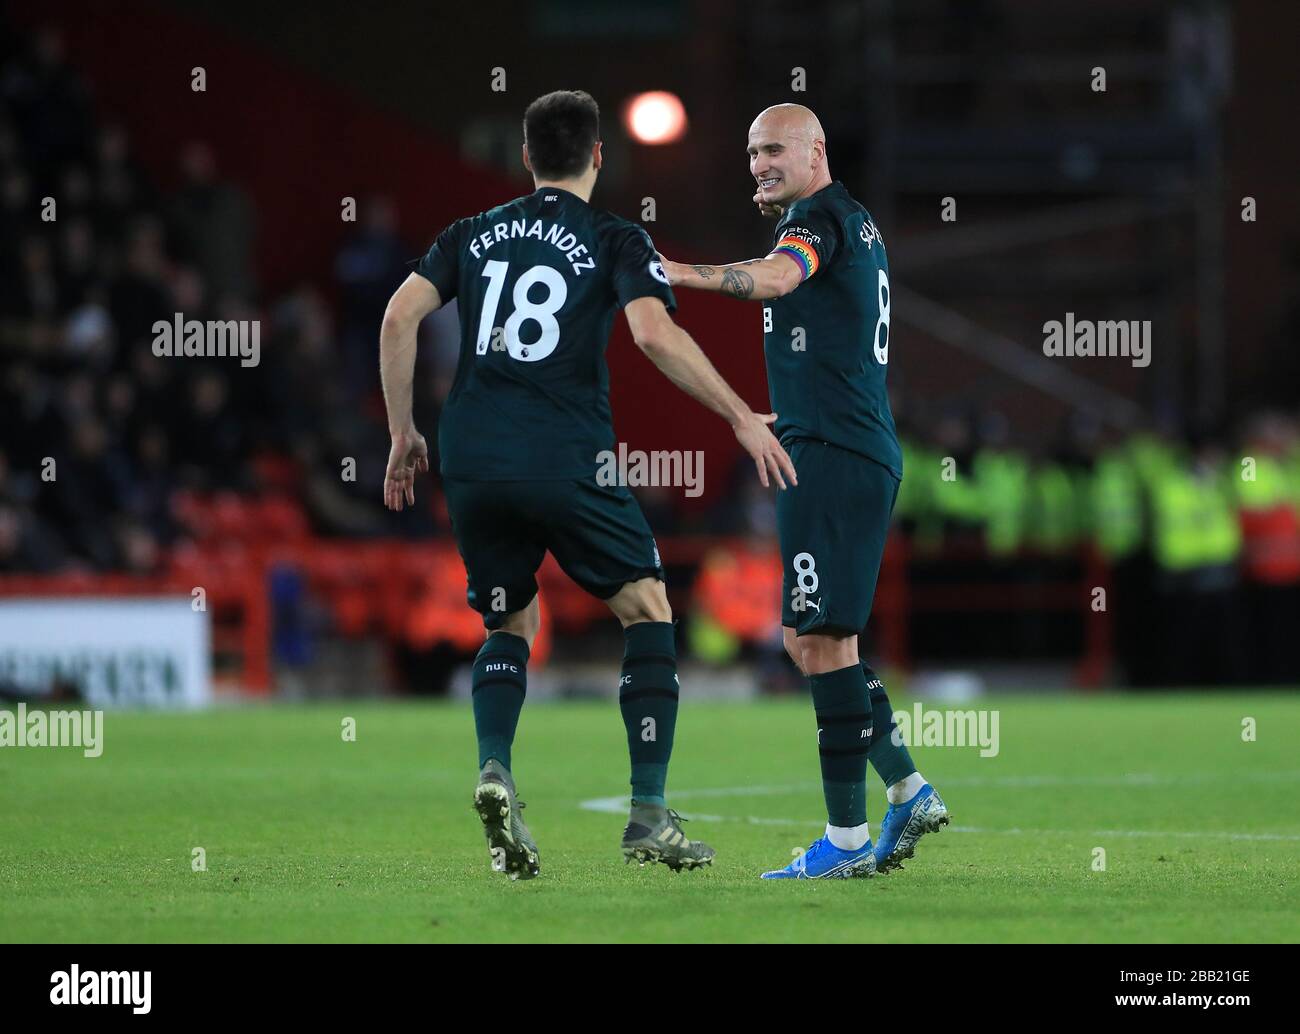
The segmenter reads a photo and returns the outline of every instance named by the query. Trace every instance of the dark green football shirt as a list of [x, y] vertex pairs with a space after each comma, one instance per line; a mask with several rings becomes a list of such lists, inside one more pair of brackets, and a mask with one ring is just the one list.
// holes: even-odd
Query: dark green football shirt
[[458, 299], [461, 338], [458, 368], [439, 425], [440, 465], [445, 476], [471, 480], [567, 480], [584, 478], [596, 473], [599, 453], [614, 447], [604, 355], [616, 310], [639, 297], [657, 297], [672, 311], [676, 305], [650, 237], [642, 227], [596, 208], [564, 189], [544, 187], [488, 211], [452, 224], [412, 267], [435, 285], [443, 302]]
[[783, 444], [800, 438], [821, 441], [868, 456], [902, 478], [902, 459], [886, 388], [890, 324], [890, 292], [887, 260], [882, 239], [869, 214], [837, 180], [816, 193], [789, 206], [777, 226], [773, 249], [789, 255], [800, 265], [805, 279], [791, 294], [764, 302], [764, 346], [772, 407], [779, 416], [774, 430]]

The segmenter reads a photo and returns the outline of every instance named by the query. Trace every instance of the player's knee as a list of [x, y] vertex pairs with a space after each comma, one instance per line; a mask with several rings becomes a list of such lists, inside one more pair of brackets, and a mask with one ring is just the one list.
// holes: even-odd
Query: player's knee
[[505, 632], [524, 638], [531, 650], [535, 639], [540, 629], [540, 610], [536, 596], [528, 606], [505, 617], [498, 631]]
[[801, 648], [798, 636], [793, 628], [785, 627], [783, 631], [783, 642], [785, 650], [800, 671], [806, 675]]
[[650, 594], [638, 600], [637, 604], [629, 614], [621, 619], [624, 626], [644, 622], [670, 623], [672, 619], [672, 612], [666, 598], [666, 594], [661, 589], [658, 594]]
[[664, 584], [656, 578], [646, 578], [626, 585], [609, 601], [609, 605], [624, 627], [641, 622], [672, 622], [672, 612], [667, 600]]
[[785, 645], [785, 651], [801, 673], [805, 674], [803, 663], [802, 653], [797, 643], [792, 646], [788, 641]]
[[531, 651], [538, 631], [538, 627], [530, 627], [522, 625], [515, 626], [504, 626], [488, 633], [489, 639], [491, 635], [498, 633], [507, 633], [512, 634], [524, 639]]
[[807, 675], [825, 674], [861, 663], [858, 653], [857, 635], [841, 636], [825, 633], [811, 633], [799, 638], [799, 645], [802, 649], [803, 668]]

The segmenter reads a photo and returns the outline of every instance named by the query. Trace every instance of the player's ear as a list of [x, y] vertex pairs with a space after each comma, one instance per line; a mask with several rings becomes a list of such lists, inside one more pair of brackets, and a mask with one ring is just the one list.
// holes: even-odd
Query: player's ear
[[601, 147], [601, 142], [597, 141], [594, 145], [592, 155], [593, 167], [596, 171], [600, 169], [603, 161]]
[[526, 143], [521, 146], [521, 153], [524, 166], [530, 173], [532, 170]]
[[825, 141], [815, 138], [812, 142], [812, 156], [814, 169], [819, 166], [825, 161]]

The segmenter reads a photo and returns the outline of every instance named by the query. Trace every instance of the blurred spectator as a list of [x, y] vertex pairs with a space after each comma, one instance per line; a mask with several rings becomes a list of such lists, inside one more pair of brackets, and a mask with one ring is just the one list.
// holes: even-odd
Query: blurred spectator
[[1157, 674], [1159, 683], [1178, 685], [1231, 685], [1241, 682], [1245, 670], [1240, 621], [1239, 568], [1242, 538], [1224, 465], [1224, 451], [1212, 442], [1201, 443], [1186, 463], [1172, 458], [1155, 469], [1150, 489], [1152, 512], [1152, 548], [1156, 563], [1158, 607], [1150, 624], [1163, 627], [1159, 655], [1165, 669]]
[[362, 200], [358, 210], [359, 219], [354, 233], [338, 253], [334, 266], [335, 277], [340, 289], [340, 336], [348, 384], [353, 398], [362, 398], [379, 388], [376, 354], [378, 331], [389, 297], [408, 272], [404, 263], [412, 256], [398, 235], [395, 209], [387, 198], [377, 197]]
[[174, 311], [173, 301], [165, 282], [167, 269], [162, 225], [155, 218], [141, 217], [127, 228], [121, 262], [116, 264], [119, 270], [110, 287], [109, 305], [119, 340], [130, 345], [141, 339], [152, 339], [152, 326], [157, 319], [171, 319]]
[[60, 552], [39, 521], [28, 511], [0, 502], [0, 573], [46, 573], [55, 570], [61, 559]]
[[27, 54], [6, 65], [0, 81], [0, 91], [23, 138], [32, 161], [38, 171], [45, 172], [64, 162], [85, 156], [92, 125], [86, 90], [79, 76], [67, 65], [62, 37], [55, 30], [43, 29], [37, 33]]
[[1255, 418], [1246, 431], [1240, 468], [1232, 480], [1236, 487], [1243, 539], [1243, 568], [1246, 610], [1252, 632], [1247, 674], [1253, 682], [1286, 683], [1299, 675], [1294, 638], [1300, 626], [1300, 486], [1294, 469], [1288, 471], [1288, 463], [1294, 462], [1297, 444], [1294, 426], [1274, 413]]
[[242, 192], [231, 184], [219, 181], [211, 147], [196, 141], [186, 146], [181, 157], [183, 183], [168, 204], [168, 222], [177, 256], [197, 267], [215, 297], [231, 294], [246, 298], [253, 297], [252, 248], [254, 229], [252, 209]]

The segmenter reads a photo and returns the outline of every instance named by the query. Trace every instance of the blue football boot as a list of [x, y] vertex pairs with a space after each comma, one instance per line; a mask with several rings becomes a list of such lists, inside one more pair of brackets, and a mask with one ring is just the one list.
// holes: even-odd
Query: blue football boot
[[870, 877], [876, 873], [876, 862], [872, 843], [869, 839], [858, 851], [845, 851], [834, 846], [824, 835], [816, 841], [785, 868], [762, 873], [761, 879], [810, 879]]
[[877, 868], [882, 874], [896, 868], [902, 868], [902, 860], [913, 857], [916, 844], [924, 834], [938, 831], [941, 826], [949, 824], [949, 813], [942, 799], [932, 785], [925, 783], [910, 800], [901, 804], [890, 804], [879, 829], [876, 848]]

